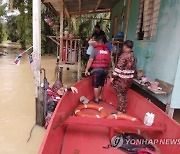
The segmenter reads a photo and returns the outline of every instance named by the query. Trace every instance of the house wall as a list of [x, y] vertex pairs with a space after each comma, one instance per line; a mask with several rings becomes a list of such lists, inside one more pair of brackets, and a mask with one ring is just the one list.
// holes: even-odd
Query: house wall
[[[118, 32], [124, 31], [125, 29], [125, 22], [127, 15], [126, 17], [127, 13], [127, 8], [128, 0], [120, 0], [114, 7], [112, 11], [112, 15], [111, 24], [112, 22], [111, 29], [111, 35], [110, 39], [111, 38], [113, 34], [113, 29], [114, 25], [113, 21], [114, 23], [114, 17], [117, 16], [118, 18]], [[122, 17], [121, 15], [123, 11], [124, 9], [124, 16], [125, 14], [124, 19], [124, 21], [122, 21]], [[125, 7], [124, 5], [125, 3]]]
[[171, 106], [173, 108], [180, 108], [180, 57], [179, 59], [179, 63], [178, 64], [176, 76], [174, 84], [174, 88], [172, 96], [172, 98], [171, 103], [172, 101]]
[[[161, 80], [169, 83], [175, 85], [172, 95], [172, 107], [180, 108], [180, 95], [177, 94], [180, 89], [180, 75], [180, 62], [179, 58], [180, 52], [180, 45], [179, 41], [180, 31], [180, 0], [161, 0], [161, 3], [159, 15], [158, 28], [156, 38], [148, 41], [138, 40], [135, 39], [136, 28], [138, 15], [139, 5], [139, 0], [131, 0], [132, 2], [131, 6], [130, 13], [127, 38], [134, 41], [134, 52], [136, 55], [138, 60], [137, 65], [137, 69], [144, 69], [146, 74], [151, 81], [157, 78]], [[118, 10], [118, 8], [116, 5], [112, 11], [112, 18]]]

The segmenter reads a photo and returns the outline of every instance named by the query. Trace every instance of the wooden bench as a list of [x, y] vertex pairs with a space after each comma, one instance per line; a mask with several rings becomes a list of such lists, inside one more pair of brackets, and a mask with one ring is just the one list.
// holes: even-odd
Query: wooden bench
[[137, 121], [121, 120], [116, 121], [118, 120], [101, 119], [95, 118], [81, 117], [71, 116], [63, 122], [63, 124], [74, 125], [89, 125], [94, 126], [105, 127], [109, 128], [109, 137], [111, 138], [114, 134], [114, 128], [130, 129], [134, 129], [136, 130], [138, 129], [142, 131], [155, 131], [161, 133], [163, 133], [165, 131], [165, 127], [157, 123], [153, 123], [153, 125], [152, 126], [148, 126], [144, 125], [141, 121]]

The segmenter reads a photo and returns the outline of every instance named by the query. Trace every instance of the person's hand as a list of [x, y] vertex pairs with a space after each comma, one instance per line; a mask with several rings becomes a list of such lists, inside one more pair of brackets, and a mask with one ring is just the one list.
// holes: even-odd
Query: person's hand
[[85, 70], [85, 76], [86, 76], [90, 75], [90, 71], [89, 73], [88, 70]]
[[71, 87], [71, 91], [74, 93], [78, 93], [78, 89], [75, 87]]
[[111, 84], [113, 82], [114, 78], [111, 77], [110, 80]]

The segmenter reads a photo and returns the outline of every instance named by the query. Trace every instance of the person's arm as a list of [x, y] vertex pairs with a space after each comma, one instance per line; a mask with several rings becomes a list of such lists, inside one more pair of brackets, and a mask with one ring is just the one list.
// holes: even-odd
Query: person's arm
[[88, 71], [90, 68], [92, 64], [93, 60], [91, 57], [88, 61], [85, 71], [85, 75], [87, 76], [90, 75], [89, 71]]
[[72, 91], [74, 93], [78, 93], [78, 89], [77, 88], [72, 86], [73, 87], [67, 87], [63, 90], [66, 92], [67, 91]]
[[87, 76], [91, 74], [87, 71], [90, 69], [90, 68], [96, 55], [96, 50], [95, 49], [91, 51], [91, 55], [90, 56], [85, 70], [85, 75]]
[[[123, 69], [126, 62], [126, 57], [123, 53], [119, 58], [116, 66], [115, 69], [117, 68], [121, 70]], [[112, 74], [113, 79], [114, 78], [117, 78], [118, 76], [117, 77], [117, 72], [114, 70]]]
[[90, 45], [92, 45], [97, 42], [91, 39], [88, 41], [89, 46]]

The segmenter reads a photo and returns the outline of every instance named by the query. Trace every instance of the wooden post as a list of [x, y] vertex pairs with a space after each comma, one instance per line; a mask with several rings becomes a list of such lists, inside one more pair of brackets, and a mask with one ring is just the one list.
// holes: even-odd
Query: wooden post
[[170, 104], [167, 104], [166, 107], [166, 112], [170, 118], [173, 118], [174, 112], [174, 108], [171, 108]]
[[64, 10], [63, 3], [61, 0], [60, 11], [60, 55], [59, 53], [60, 57], [60, 63], [62, 63], [63, 47], [63, 18], [64, 14], [62, 13], [64, 13], [63, 8]]
[[71, 25], [71, 17], [69, 17], [68, 20], [68, 30], [70, 33]]
[[74, 64], [77, 60], [76, 58], [77, 56], [76, 57], [77, 47], [77, 40], [75, 38], [74, 45]]
[[[70, 60], [69, 63], [72, 64], [72, 39], [70, 39], [70, 51], [69, 55], [70, 55]], [[68, 56], [68, 57], [69, 57], [69, 56]]]
[[127, 35], [129, 22], [130, 12], [132, 1], [133, 0], [128, 0], [128, 3], [127, 14], [125, 26], [127, 27], [125, 27], [124, 38], [124, 42], [127, 38]]
[[37, 0], [33, 0], [33, 49], [34, 71], [35, 87], [35, 91], [36, 109], [36, 124], [43, 126], [44, 124], [43, 107], [42, 89], [40, 86], [40, 78], [41, 60], [41, 1]]
[[[171, 96], [172, 93], [168, 94], [167, 95], [167, 100], [165, 113], [166, 112], [170, 118], [173, 118], [174, 112], [174, 108], [171, 108], [171, 98], [172, 94]], [[170, 87], [167, 87], [167, 84], [166, 87], [167, 88], [168, 88]], [[170, 88], [171, 89], [171, 86]], [[173, 91], [171, 91], [171, 92], [172, 92]]]
[[66, 40], [66, 47], [65, 60], [65, 64], [68, 60], [68, 39], [64, 39]]
[[79, 42], [79, 46], [78, 59], [78, 81], [80, 81], [82, 77], [81, 66], [81, 48], [80, 39]]

